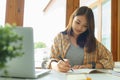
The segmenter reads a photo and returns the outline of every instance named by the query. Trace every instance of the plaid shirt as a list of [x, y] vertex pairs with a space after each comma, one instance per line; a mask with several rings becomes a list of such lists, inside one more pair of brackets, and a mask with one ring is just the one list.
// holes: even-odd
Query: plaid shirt
[[[84, 50], [84, 63], [82, 64], [88, 64], [92, 62], [101, 63], [105, 69], [112, 69], [113, 67], [113, 58], [112, 53], [109, 52], [100, 42], [96, 41], [97, 47], [96, 45], [96, 50], [94, 52], [88, 53], [85, 51], [85, 47]], [[60, 55], [61, 55], [64, 59], [70, 46], [70, 40], [67, 34], [60, 33], [55, 37], [54, 42], [54, 43], [51, 48], [51, 52], [50, 59], [47, 66], [49, 68], [51, 68], [51, 64], [50, 66], [52, 60], [57, 60], [58, 61], [60, 60], [56, 57]]]

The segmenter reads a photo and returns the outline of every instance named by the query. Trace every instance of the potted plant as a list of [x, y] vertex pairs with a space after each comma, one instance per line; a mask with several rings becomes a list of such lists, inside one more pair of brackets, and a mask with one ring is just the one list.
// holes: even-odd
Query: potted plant
[[[6, 63], [10, 60], [18, 56], [20, 56], [24, 53], [19, 51], [22, 49], [22, 36], [21, 36], [14, 32], [14, 29], [12, 25], [8, 24], [4, 25], [6, 26], [0, 26], [0, 69], [2, 69], [6, 67]], [[19, 40], [19, 45], [14, 44], [17, 42], [18, 42]]]

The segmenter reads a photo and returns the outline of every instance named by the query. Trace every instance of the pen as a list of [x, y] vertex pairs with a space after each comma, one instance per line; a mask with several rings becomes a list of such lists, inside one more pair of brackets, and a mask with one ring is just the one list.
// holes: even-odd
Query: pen
[[[61, 60], [65, 62], [63, 58], [59, 55], [58, 58]], [[73, 71], [72, 67], [71, 70], [72, 71]]]

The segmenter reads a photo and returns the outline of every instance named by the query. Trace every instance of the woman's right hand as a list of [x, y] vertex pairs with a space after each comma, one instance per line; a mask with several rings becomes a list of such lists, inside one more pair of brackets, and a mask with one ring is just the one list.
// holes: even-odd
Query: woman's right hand
[[65, 72], [65, 73], [69, 71], [71, 68], [71, 67], [68, 60], [66, 59], [63, 60], [65, 61], [60, 60], [56, 63], [52, 63], [52, 68], [57, 71], [61, 72]]

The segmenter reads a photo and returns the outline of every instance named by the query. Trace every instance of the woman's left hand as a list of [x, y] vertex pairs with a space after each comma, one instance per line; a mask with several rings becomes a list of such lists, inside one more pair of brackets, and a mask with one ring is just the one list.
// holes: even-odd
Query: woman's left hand
[[71, 68], [75, 69], [79, 69], [86, 68], [91, 68], [91, 64], [88, 64], [84, 65], [75, 65]]

